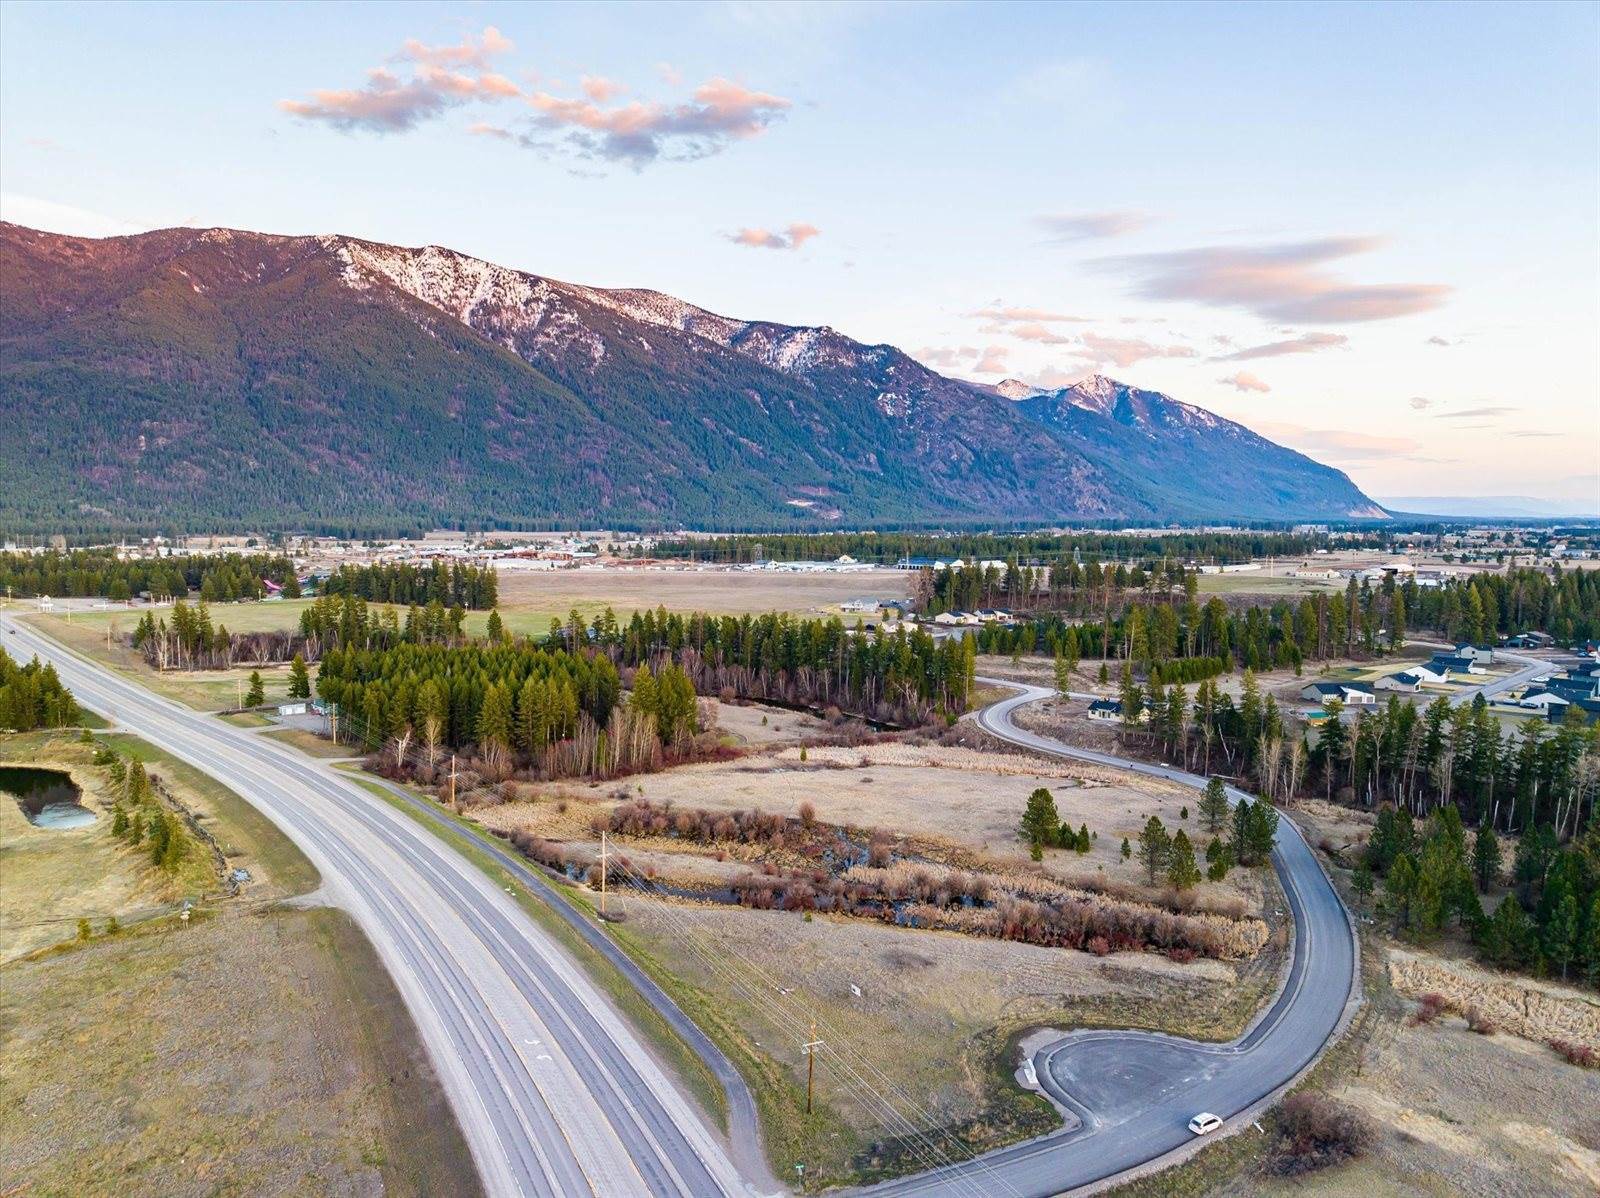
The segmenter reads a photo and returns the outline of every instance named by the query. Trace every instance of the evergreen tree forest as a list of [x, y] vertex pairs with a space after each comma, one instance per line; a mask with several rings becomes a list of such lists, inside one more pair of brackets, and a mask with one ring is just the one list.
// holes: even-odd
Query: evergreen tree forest
[[459, 607], [470, 610], [489, 610], [498, 606], [497, 576], [493, 566], [477, 566], [462, 562], [449, 563], [437, 559], [426, 565], [403, 563], [342, 566], [321, 583], [321, 593], [333, 595], [352, 594], [369, 602], [424, 606], [436, 601], [445, 607]]
[[6, 653], [0, 650], [0, 731], [20, 732], [43, 728], [59, 728], [78, 724], [83, 716], [72, 694], [61, 682], [52, 665], [35, 660], [20, 666]]
[[96, 597], [119, 603], [147, 594], [156, 599], [186, 598], [194, 590], [209, 602], [261, 599], [267, 594], [266, 579], [283, 588], [284, 597], [297, 597], [300, 591], [289, 558], [266, 554], [201, 555], [193, 554], [122, 560], [110, 548], [33, 554], [16, 552], [0, 553], [0, 587], [16, 597]]

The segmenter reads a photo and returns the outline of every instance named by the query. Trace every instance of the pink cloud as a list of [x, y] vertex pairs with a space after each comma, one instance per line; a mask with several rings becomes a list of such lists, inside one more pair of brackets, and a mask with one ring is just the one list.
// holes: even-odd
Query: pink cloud
[[1006, 373], [1006, 359], [1009, 355], [1009, 350], [1002, 346], [987, 346], [981, 356], [972, 368], [973, 372], [983, 374], [995, 374]]
[[1131, 275], [1135, 280], [1134, 293], [1145, 299], [1185, 301], [1250, 311], [1267, 320], [1300, 323], [1353, 323], [1386, 320], [1432, 310], [1442, 305], [1452, 289], [1439, 284], [1350, 284], [1325, 269], [1330, 262], [1376, 250], [1382, 241], [1369, 237], [1334, 237], [1304, 242], [1250, 246], [1216, 247], [1102, 259], [1100, 266]]
[[1233, 375], [1219, 379], [1220, 383], [1231, 385], [1241, 392], [1250, 392], [1267, 393], [1271, 391], [1270, 385], [1256, 375], [1246, 371], [1241, 371]]
[[756, 227], [746, 227], [728, 235], [728, 239], [738, 245], [753, 248], [762, 248], [782, 250], [798, 250], [807, 241], [820, 235], [820, 231], [816, 226], [803, 222], [790, 223], [783, 231], [771, 231]]
[[1085, 322], [1089, 319], [1045, 309], [1030, 307], [1013, 307], [997, 305], [992, 305], [978, 310], [971, 314], [976, 318], [1002, 323], [1008, 322], [1079, 323]]
[[1019, 339], [1041, 344], [1058, 345], [1072, 344], [1072, 338], [1058, 333], [1039, 322], [1032, 322], [1012, 325], [1001, 330]]
[[700, 85], [692, 94], [692, 101], [669, 106], [657, 103], [634, 102], [610, 109], [592, 101], [558, 97], [536, 91], [528, 100], [539, 113], [538, 123], [545, 128], [567, 130], [573, 149], [588, 156], [628, 162], [637, 167], [661, 157], [694, 158], [716, 153], [730, 141], [756, 137], [793, 105], [787, 98], [752, 90], [719, 76]]
[[1338, 334], [1312, 332], [1293, 338], [1250, 347], [1228, 354], [1218, 359], [1222, 361], [1243, 361], [1314, 352], [1331, 348], [1345, 348], [1348, 344], [1348, 337]]
[[1107, 212], [1041, 215], [1034, 218], [1035, 224], [1054, 234], [1056, 239], [1066, 241], [1111, 238], [1137, 231], [1150, 223], [1150, 217], [1145, 213], [1133, 211], [1109, 211]]
[[1080, 341], [1088, 356], [1097, 362], [1109, 363], [1118, 367], [1126, 367], [1150, 358], [1192, 358], [1198, 356], [1194, 348], [1178, 345], [1160, 345], [1141, 339], [1124, 339], [1104, 337], [1091, 332], [1083, 334]]
[[433, 47], [411, 38], [392, 59], [413, 63], [409, 80], [383, 67], [369, 71], [367, 85], [357, 89], [316, 89], [308, 100], [280, 100], [278, 108], [300, 119], [325, 123], [341, 130], [386, 133], [406, 131], [454, 106], [476, 100], [489, 102], [521, 96], [520, 90], [509, 78], [487, 69], [490, 58], [511, 49], [513, 44], [490, 25], [478, 38], [468, 37], [460, 45]]
[[584, 75], [580, 82], [580, 87], [584, 94], [597, 103], [606, 103], [628, 90], [624, 85], [604, 77]]
[[431, 47], [416, 39], [408, 39], [395, 57], [437, 67], [449, 68], [471, 67], [484, 68], [493, 56], [513, 50], [515, 45], [494, 26], [487, 26], [476, 40], [469, 34], [459, 45]]

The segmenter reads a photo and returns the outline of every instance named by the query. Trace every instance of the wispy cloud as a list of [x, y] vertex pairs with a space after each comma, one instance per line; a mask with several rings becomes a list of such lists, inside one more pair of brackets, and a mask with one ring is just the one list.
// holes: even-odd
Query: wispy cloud
[[998, 323], [1021, 322], [1066, 323], [1078, 323], [1087, 322], [1090, 318], [1077, 316], [1043, 308], [1020, 306], [1007, 306], [995, 304], [977, 310], [970, 314], [975, 318], [982, 319]]
[[1421, 448], [1421, 442], [1409, 437], [1385, 436], [1339, 429], [1318, 429], [1292, 424], [1257, 422], [1252, 426], [1260, 433], [1319, 459], [1335, 463], [1356, 463], [1398, 459], [1421, 460], [1415, 457], [1415, 451]]
[[431, 47], [416, 39], [408, 39], [394, 57], [443, 68], [485, 68], [493, 57], [513, 50], [515, 45], [494, 26], [487, 26], [479, 36], [467, 35], [460, 44]]
[[985, 348], [973, 368], [974, 373], [987, 374], [996, 374], [1005, 373], [1007, 369], [1006, 360], [1009, 355], [1009, 350], [1005, 347], [992, 345]]
[[1353, 284], [1327, 271], [1328, 264], [1377, 249], [1382, 242], [1372, 237], [1332, 237], [1310, 241], [1249, 246], [1212, 246], [1179, 251], [1100, 258], [1099, 267], [1132, 276], [1134, 294], [1149, 300], [1185, 301], [1249, 311], [1265, 319], [1289, 323], [1355, 323], [1386, 320], [1435, 309], [1444, 302], [1451, 288], [1434, 283]]
[[451, 108], [470, 101], [498, 101], [521, 96], [519, 87], [503, 75], [487, 70], [492, 58], [513, 49], [513, 44], [490, 25], [480, 35], [451, 46], [429, 46], [415, 39], [408, 40], [390, 61], [410, 63], [409, 77], [403, 77], [383, 66], [369, 71], [365, 86], [356, 89], [315, 89], [308, 100], [280, 100], [278, 108], [302, 120], [324, 123], [341, 130], [386, 133], [405, 132]]
[[1293, 338], [1245, 348], [1222, 356], [1218, 361], [1244, 361], [1315, 352], [1326, 349], [1346, 347], [1348, 343], [1348, 337], [1338, 334], [1312, 332]]
[[773, 231], [756, 227], [746, 227], [725, 236], [735, 244], [751, 248], [762, 248], [780, 250], [798, 250], [807, 241], [820, 235], [820, 230], [810, 223], [797, 222], [788, 225], [783, 231]]
[[1135, 211], [1101, 211], [1103, 212], [1042, 214], [1034, 218], [1034, 223], [1050, 234], [1054, 240], [1065, 242], [1119, 237], [1146, 227], [1152, 220], [1146, 213]]
[[[701, 83], [687, 99], [674, 103], [638, 100], [623, 104], [614, 102], [629, 89], [621, 82], [598, 74], [583, 74], [573, 97], [542, 89], [525, 91], [510, 79], [489, 69], [491, 61], [514, 46], [492, 26], [453, 45], [433, 46], [411, 38], [389, 61], [405, 64], [404, 71], [380, 67], [369, 72], [364, 87], [314, 90], [308, 98], [279, 101], [279, 108], [297, 118], [352, 132], [401, 133], [438, 117], [449, 109], [470, 102], [524, 101], [534, 112], [524, 120], [495, 124], [478, 120], [467, 131], [546, 153], [567, 153], [583, 158], [622, 162], [637, 168], [659, 159], [689, 160], [715, 154], [732, 142], [758, 135], [793, 107], [791, 100], [718, 76]], [[662, 72], [672, 82], [677, 74], [668, 67]]]
[[1267, 393], [1271, 391], [1270, 385], [1254, 374], [1247, 371], [1241, 371], [1236, 374], [1219, 379], [1220, 383], [1233, 386], [1237, 390], [1241, 392], [1248, 392]]
[[626, 163], [637, 168], [661, 158], [694, 159], [717, 153], [732, 141], [751, 138], [760, 134], [792, 107], [792, 100], [752, 89], [718, 76], [696, 87], [690, 101], [673, 105], [636, 101], [610, 109], [589, 99], [561, 98], [539, 90], [529, 97], [529, 103], [537, 110], [536, 125], [546, 129], [564, 131], [570, 148], [584, 156]]
[[1409, 399], [1409, 405], [1413, 410], [1422, 411], [1427, 409], [1435, 405], [1437, 401], [1421, 396], [1416, 396]]
[[1518, 409], [1507, 406], [1484, 406], [1475, 408], [1461, 409], [1436, 414], [1436, 419], [1464, 419], [1496, 417], [1512, 413]]
[[1437, 347], [1452, 347], [1455, 343], [1441, 336], [1433, 335], [1426, 339], [1425, 344]]
[[1193, 358], [1199, 356], [1193, 348], [1181, 345], [1160, 345], [1144, 339], [1107, 337], [1093, 332], [1083, 334], [1078, 340], [1080, 354], [1097, 363], [1127, 367], [1144, 360], [1155, 358]]

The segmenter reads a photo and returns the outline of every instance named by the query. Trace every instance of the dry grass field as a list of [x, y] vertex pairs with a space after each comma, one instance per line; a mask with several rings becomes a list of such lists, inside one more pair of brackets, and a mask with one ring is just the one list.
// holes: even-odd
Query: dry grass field
[[[479, 1188], [469, 1155], [398, 994], [360, 931], [339, 911], [284, 909], [274, 900], [313, 889], [320, 879], [311, 864], [267, 819], [222, 785], [134, 737], [114, 734], [96, 738], [146, 765], [217, 841], [229, 868], [244, 867], [252, 876], [237, 898], [223, 898], [213, 857], [193, 850], [176, 876], [165, 875], [108, 831], [109, 783], [77, 736], [39, 733], [0, 737], [0, 761], [69, 769], [101, 819], [79, 830], [44, 830], [30, 825], [7, 795], [0, 798], [0, 1041], [0, 1194], [65, 1196], [475, 1194]], [[171, 905], [183, 896], [201, 900], [189, 924], [180, 922]], [[91, 920], [91, 940], [75, 940], [80, 916]]]
[[564, 613], [575, 605], [588, 616], [610, 606], [624, 618], [636, 610], [663, 606], [670, 610], [734, 614], [782, 611], [812, 614], [836, 614], [839, 602], [865, 596], [887, 599], [906, 599], [911, 575], [906, 571], [882, 570], [854, 573], [801, 573], [674, 568], [592, 569], [499, 572], [499, 594], [503, 614], [527, 611]]
[[[946, 746], [887, 743], [855, 747], [810, 746], [803, 763], [796, 747], [750, 755], [735, 761], [689, 766], [633, 780], [631, 790], [655, 802], [716, 810], [760, 810], [794, 817], [804, 801], [813, 804], [818, 820], [859, 829], [880, 829], [926, 843], [934, 854], [1008, 871], [1035, 869], [1017, 827], [1029, 795], [1037, 786], [1051, 789], [1059, 816], [1075, 828], [1085, 824], [1095, 836], [1088, 854], [1049, 849], [1041, 866], [1044, 875], [1066, 883], [1103, 882], [1137, 888], [1143, 880], [1136, 857], [1124, 861], [1119, 850], [1124, 836], [1134, 843], [1149, 815], [1157, 815], [1169, 829], [1184, 828], [1202, 852], [1210, 837], [1200, 829], [1194, 792], [1181, 787], [1083, 764]], [[1246, 912], [1261, 912], [1272, 884], [1265, 871], [1235, 870], [1221, 883], [1202, 882], [1196, 894], [1208, 901], [1238, 900]], [[576, 803], [598, 792], [574, 788], [569, 792]]]
[[173, 1198], [225, 1194], [278, 1195], [477, 1194], [479, 1186], [463, 1141], [397, 993], [361, 932], [339, 911], [274, 909], [263, 913], [227, 912], [185, 928], [170, 920], [6, 966], [0, 974], [0, 1106], [0, 1193], [91, 1198]]

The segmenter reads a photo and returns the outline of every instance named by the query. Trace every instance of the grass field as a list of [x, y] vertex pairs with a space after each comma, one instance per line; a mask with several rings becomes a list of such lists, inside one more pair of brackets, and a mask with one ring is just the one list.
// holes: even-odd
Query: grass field
[[0, 1106], [0, 1154], [7, 1193], [116, 1198], [217, 1194], [479, 1194], [469, 1153], [402, 1005], [374, 952], [354, 924], [339, 911], [275, 909], [255, 914], [236, 909], [183, 926], [170, 919], [6, 966], [0, 974]]

